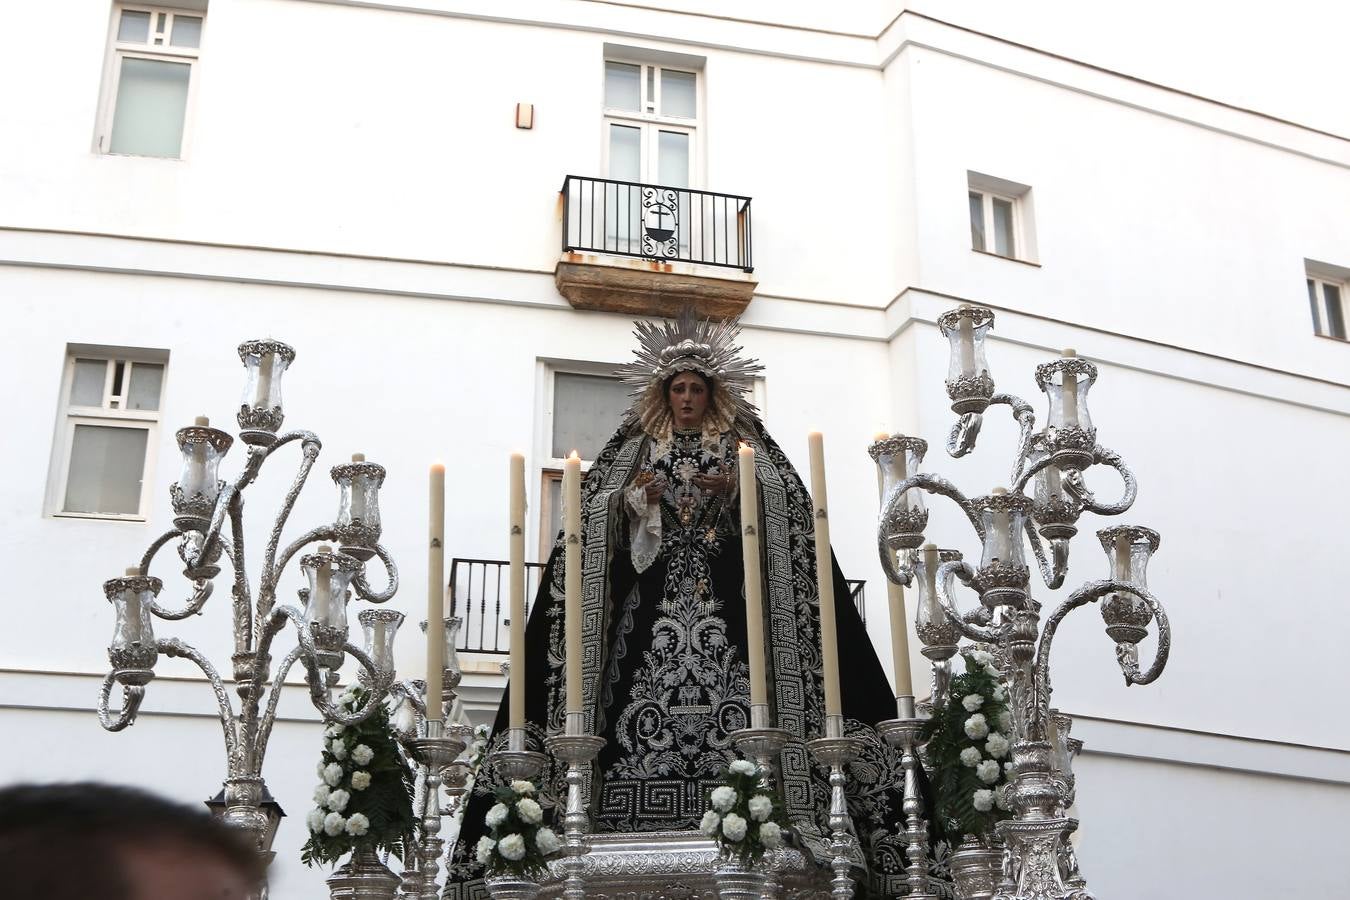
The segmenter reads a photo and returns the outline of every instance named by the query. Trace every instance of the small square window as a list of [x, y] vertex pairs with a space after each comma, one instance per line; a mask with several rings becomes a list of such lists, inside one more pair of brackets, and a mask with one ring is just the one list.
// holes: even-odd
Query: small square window
[[1035, 262], [1035, 245], [1030, 193], [1030, 187], [1006, 180], [968, 172], [968, 197], [972, 250], [1027, 262]]
[[1350, 285], [1345, 281], [1319, 275], [1308, 274], [1306, 285], [1314, 331], [1317, 335], [1343, 340], [1350, 340], [1347, 331], [1347, 313], [1350, 309]]
[[123, 348], [78, 348], [67, 351], [60, 412], [48, 490], [48, 513], [55, 516], [144, 520], [149, 501], [153, 450], [157, 439], [167, 353]]

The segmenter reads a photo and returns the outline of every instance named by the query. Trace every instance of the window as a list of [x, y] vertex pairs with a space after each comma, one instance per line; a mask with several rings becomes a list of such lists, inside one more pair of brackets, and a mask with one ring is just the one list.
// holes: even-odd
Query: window
[[1349, 285], [1344, 281], [1314, 275], [1310, 273], [1306, 283], [1315, 334], [1342, 340], [1348, 340], [1346, 323]]
[[97, 146], [102, 153], [170, 158], [181, 158], [191, 89], [204, 20], [199, 11], [189, 12], [176, 9], [118, 4], [114, 9]]
[[48, 512], [60, 516], [143, 520], [148, 509], [151, 465], [157, 437], [167, 353], [141, 350], [71, 347], [68, 351], [62, 385], [62, 409], [58, 423], [48, 495]]
[[972, 250], [1033, 263], [1035, 259], [1034, 235], [1029, 186], [970, 172], [968, 176], [968, 199]]
[[604, 96], [606, 173], [612, 179], [681, 188], [695, 185], [695, 143], [698, 121], [698, 72], [644, 62], [635, 62], [607, 59], [605, 63], [605, 87]]
[[581, 456], [585, 470], [619, 426], [623, 414], [631, 404], [630, 387], [611, 374], [615, 367], [601, 364], [563, 363], [547, 369], [548, 395], [545, 411], [545, 438], [547, 442], [541, 482], [540, 525], [540, 558], [546, 558], [553, 541], [561, 527], [561, 481], [563, 460], [575, 449]]

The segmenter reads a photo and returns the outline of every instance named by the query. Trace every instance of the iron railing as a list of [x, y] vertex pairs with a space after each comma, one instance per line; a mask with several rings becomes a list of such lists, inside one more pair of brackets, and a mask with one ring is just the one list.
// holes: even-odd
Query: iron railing
[[750, 198], [686, 188], [568, 175], [562, 186], [563, 215], [562, 248], [564, 252], [576, 251], [626, 256], [659, 261], [679, 261], [753, 271]]
[[[505, 654], [509, 652], [509, 561], [454, 558], [451, 565], [450, 592], [452, 600], [452, 614], [463, 618], [457, 649], [462, 652]], [[544, 563], [526, 563], [526, 612], [527, 618], [537, 592]], [[864, 580], [848, 580], [850, 596], [865, 622]]]

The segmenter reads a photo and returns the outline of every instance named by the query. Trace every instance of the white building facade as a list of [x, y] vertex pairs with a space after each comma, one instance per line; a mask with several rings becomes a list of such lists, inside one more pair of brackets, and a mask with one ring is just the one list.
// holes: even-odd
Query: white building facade
[[[1016, 437], [1012, 422], [991, 414], [972, 458], [948, 459], [947, 350], [935, 317], [962, 301], [996, 310], [988, 354], [998, 386], [1044, 408], [1033, 367], [1071, 346], [1101, 369], [1091, 402], [1100, 441], [1123, 455], [1140, 479], [1139, 501], [1124, 519], [1162, 532], [1149, 583], [1173, 619], [1173, 659], [1156, 685], [1125, 689], [1095, 612], [1071, 615], [1056, 642], [1055, 701], [1087, 744], [1077, 767], [1083, 873], [1102, 896], [1336, 896], [1341, 880], [1330, 862], [1350, 840], [1350, 741], [1336, 628], [1350, 439], [1350, 115], [1332, 102], [1334, 23], [1292, 6], [1286, 19], [1205, 16], [1144, 4], [1132, 21], [1082, 28], [1072, 4], [852, 4], [547, 2], [181, 0], [175, 5], [48, 0], [7, 11], [16, 40], [0, 58], [0, 298], [8, 315], [0, 342], [16, 374], [0, 484], [0, 558], [9, 574], [0, 644], [0, 781], [90, 778], [135, 782], [193, 802], [216, 793], [225, 763], [211, 695], [193, 668], [163, 659], [135, 728], [108, 735], [93, 718], [113, 618], [101, 590], [172, 524], [166, 488], [179, 474], [174, 432], [200, 414], [233, 433], [242, 340], [273, 336], [297, 348], [284, 388], [287, 426], [317, 431], [325, 447], [287, 534], [330, 522], [336, 500], [326, 469], [358, 451], [387, 467], [384, 542], [399, 560], [404, 586], [392, 603], [414, 622], [425, 615], [425, 469], [438, 458], [449, 468], [448, 558], [505, 559], [507, 454], [527, 453], [531, 560], [550, 539], [560, 456], [603, 439], [620, 395], [602, 377], [630, 355], [632, 317], [683, 295], [745, 303], [743, 345], [767, 367], [756, 394], [768, 428], [801, 469], [810, 429], [826, 434], [835, 551], [848, 577], [865, 581], [867, 623], [883, 662], [890, 657], [884, 582], [875, 556], [876, 474], [864, 450], [879, 429], [928, 439], [927, 467], [979, 495], [1005, 480]], [[264, 774], [284, 808], [273, 897], [319, 898], [324, 874], [298, 864], [321, 727], [301, 687], [285, 699]], [[675, 262], [642, 261], [639, 200], [596, 183], [673, 186]], [[199, 618], [160, 625], [229, 669], [229, 617], [223, 584]], [[278, 460], [249, 492], [250, 536], [258, 547], [294, 471]], [[465, 706], [481, 722], [496, 705], [499, 653], [466, 654]], [[1069, 588], [1107, 573], [1087, 515], [1071, 558]], [[931, 539], [974, 553], [974, 538], [935, 500]], [[423, 645], [411, 623], [399, 644], [401, 675], [421, 676]], [[1277, 76], [1245, 64], [1256, 50], [1278, 55]], [[188, 594], [175, 569], [160, 561], [168, 597]], [[1118, 490], [1112, 474], [1089, 477], [1103, 497]]]

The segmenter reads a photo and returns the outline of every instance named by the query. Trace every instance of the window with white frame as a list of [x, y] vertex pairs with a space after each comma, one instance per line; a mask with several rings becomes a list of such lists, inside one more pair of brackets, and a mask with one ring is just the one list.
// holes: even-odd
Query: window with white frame
[[1350, 339], [1347, 334], [1347, 311], [1350, 311], [1350, 300], [1347, 296], [1350, 291], [1350, 285], [1347, 281], [1327, 276], [1309, 273], [1306, 284], [1315, 334], [1342, 340]]
[[606, 174], [612, 179], [682, 188], [697, 186], [696, 142], [699, 119], [698, 72], [654, 63], [607, 58], [605, 64], [604, 114]]
[[167, 354], [161, 351], [108, 348], [69, 347], [62, 384], [60, 419], [58, 423], [49, 488], [48, 511], [55, 516], [144, 520], [150, 499], [151, 471], [158, 430]]
[[1034, 261], [1036, 256], [1030, 192], [1031, 187], [969, 171], [968, 176], [968, 198], [972, 249], [1021, 261]]
[[601, 364], [559, 363], [548, 366], [544, 432], [547, 443], [541, 475], [540, 530], [541, 558], [545, 558], [561, 526], [561, 482], [563, 461], [575, 449], [583, 461], [583, 470], [587, 469], [620, 425], [623, 414], [631, 404], [630, 387], [611, 374], [616, 366]]
[[97, 143], [101, 153], [169, 158], [181, 158], [203, 26], [205, 2], [197, 10], [127, 4], [115, 4], [105, 76]]

